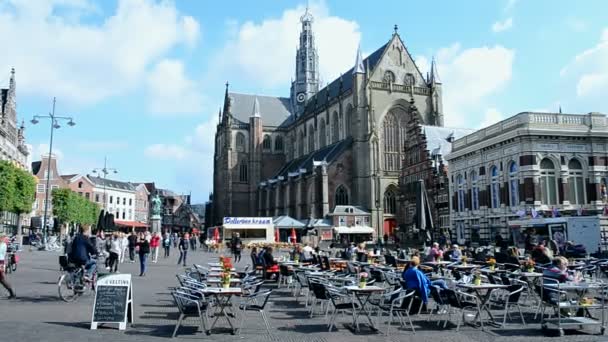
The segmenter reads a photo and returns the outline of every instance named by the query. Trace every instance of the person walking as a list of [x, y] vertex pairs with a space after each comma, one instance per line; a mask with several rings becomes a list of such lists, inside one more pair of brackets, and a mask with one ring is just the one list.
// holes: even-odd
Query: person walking
[[170, 236], [167, 232], [166, 234], [165, 232], [163, 242], [164, 254], [164, 258], [168, 258], [170, 256], [171, 240]]
[[5, 271], [5, 267], [6, 263], [5, 261], [8, 256], [7, 253], [7, 237], [4, 235], [0, 235], [0, 282], [9, 293], [9, 299], [13, 299], [17, 297], [14, 290], [6, 278]]
[[189, 246], [189, 235], [188, 233], [184, 233], [180, 239], [178, 244], [178, 248], [180, 252], [180, 256], [177, 265], [181, 264], [185, 267], [187, 262], [186, 260], [187, 258], [187, 254]]
[[177, 233], [175, 231], [172, 235], [172, 237], [174, 248], [178, 248], [178, 244], [180, 239], [179, 238]]
[[120, 259], [120, 263], [124, 263], [126, 256], [128, 252], [128, 248], [129, 244], [128, 238], [126, 233], [120, 233], [120, 244], [121, 250]]
[[140, 264], [140, 275], [138, 276], [142, 277], [145, 276], [146, 272], [147, 264], [147, 259], [150, 252], [150, 243], [145, 237], [143, 233], [140, 233], [139, 240], [137, 244], [139, 256]]
[[137, 245], [138, 241], [138, 238], [134, 232], [131, 232], [131, 233], [128, 238], [128, 242], [129, 258], [131, 263], [135, 263], [135, 249]]
[[191, 249], [194, 251], [196, 251], [197, 247], [197, 239], [194, 233], [190, 237], [190, 241]]
[[157, 263], [158, 253], [160, 246], [161, 238], [156, 231], [152, 235], [150, 242], [152, 261], [153, 263]]
[[118, 267], [121, 251], [121, 241], [119, 236], [118, 233], [114, 233], [111, 239], [110, 243], [111, 245], [109, 253], [109, 261], [110, 271], [115, 273], [118, 272]]
[[240, 234], [237, 232], [233, 237], [231, 241], [231, 247], [233, 255], [235, 262], [239, 262], [241, 259], [242, 242], [240, 238]]

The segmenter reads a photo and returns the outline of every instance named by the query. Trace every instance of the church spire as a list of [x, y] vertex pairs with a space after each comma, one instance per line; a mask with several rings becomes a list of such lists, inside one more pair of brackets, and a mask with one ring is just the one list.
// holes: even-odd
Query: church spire
[[436, 84], [440, 84], [442, 83], [439, 77], [439, 73], [438, 75], [435, 59], [434, 56], [433, 56], [431, 64], [430, 81], [431, 84], [436, 83]]
[[259, 102], [257, 96], [254, 99], [253, 108], [252, 112], [251, 117], [260, 117], [259, 106]]
[[353, 74], [361, 73], [365, 73], [365, 69], [364, 66], [361, 51], [360, 46], [359, 44], [357, 51], [357, 53], [355, 65], [353, 72]]
[[314, 19], [307, 6], [305, 13], [300, 17], [301, 29], [299, 43], [296, 54], [296, 69], [295, 79], [292, 83], [291, 90], [291, 95], [292, 105], [295, 111], [296, 117], [303, 113], [307, 101], [319, 91], [319, 84], [318, 55], [315, 45], [312, 25]]

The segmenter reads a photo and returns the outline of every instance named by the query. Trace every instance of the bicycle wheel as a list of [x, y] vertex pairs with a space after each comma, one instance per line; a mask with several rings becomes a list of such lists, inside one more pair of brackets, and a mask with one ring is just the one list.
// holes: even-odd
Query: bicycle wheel
[[71, 275], [69, 274], [62, 274], [58, 281], [58, 290], [59, 296], [63, 301], [68, 302], [73, 302], [78, 298], [79, 294], [76, 289], [76, 285]]

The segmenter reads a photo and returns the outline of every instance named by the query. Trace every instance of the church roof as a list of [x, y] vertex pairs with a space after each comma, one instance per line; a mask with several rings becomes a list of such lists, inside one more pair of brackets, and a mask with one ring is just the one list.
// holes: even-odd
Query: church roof
[[263, 125], [280, 127], [288, 124], [290, 119], [291, 111], [290, 112], [291, 104], [289, 98], [266, 96], [252, 95], [248, 94], [234, 93], [230, 92], [229, 95], [231, 99], [231, 107], [230, 114], [236, 119], [245, 123], [248, 123], [257, 98], [257, 110], [262, 119]]
[[340, 141], [313, 152], [307, 155], [291, 161], [286, 164], [277, 172], [273, 178], [276, 178], [280, 176], [287, 177], [289, 173], [297, 172], [301, 169], [306, 169], [307, 172], [311, 171], [313, 166], [313, 161], [322, 161], [324, 160], [329, 164], [340, 156], [352, 143], [352, 138], [348, 138]]
[[[345, 76], [339, 77], [318, 92], [308, 100], [304, 111], [304, 115], [318, 112], [328, 104], [329, 100], [352, 89], [353, 81], [353, 74], [354, 66], [344, 73]], [[372, 71], [380, 60], [385, 49], [390, 42], [387, 42], [362, 61], [365, 66], [369, 65], [369, 70]]]
[[451, 137], [453, 141], [474, 132], [474, 129], [431, 126], [422, 125], [421, 127], [425, 135], [427, 142], [427, 147], [430, 152], [432, 157], [436, 155], [441, 155], [445, 163], [444, 157], [451, 152], [451, 143], [447, 140]]

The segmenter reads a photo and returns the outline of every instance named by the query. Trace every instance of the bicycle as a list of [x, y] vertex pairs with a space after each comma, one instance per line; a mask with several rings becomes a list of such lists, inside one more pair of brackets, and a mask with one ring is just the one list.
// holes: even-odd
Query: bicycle
[[66, 302], [72, 302], [78, 299], [79, 297], [88, 293], [89, 289], [94, 292], [95, 290], [95, 285], [97, 277], [97, 271], [93, 272], [91, 279], [86, 279], [84, 266], [78, 267], [71, 263], [69, 263], [66, 256], [60, 256], [60, 265], [63, 273], [57, 282], [59, 298]]

